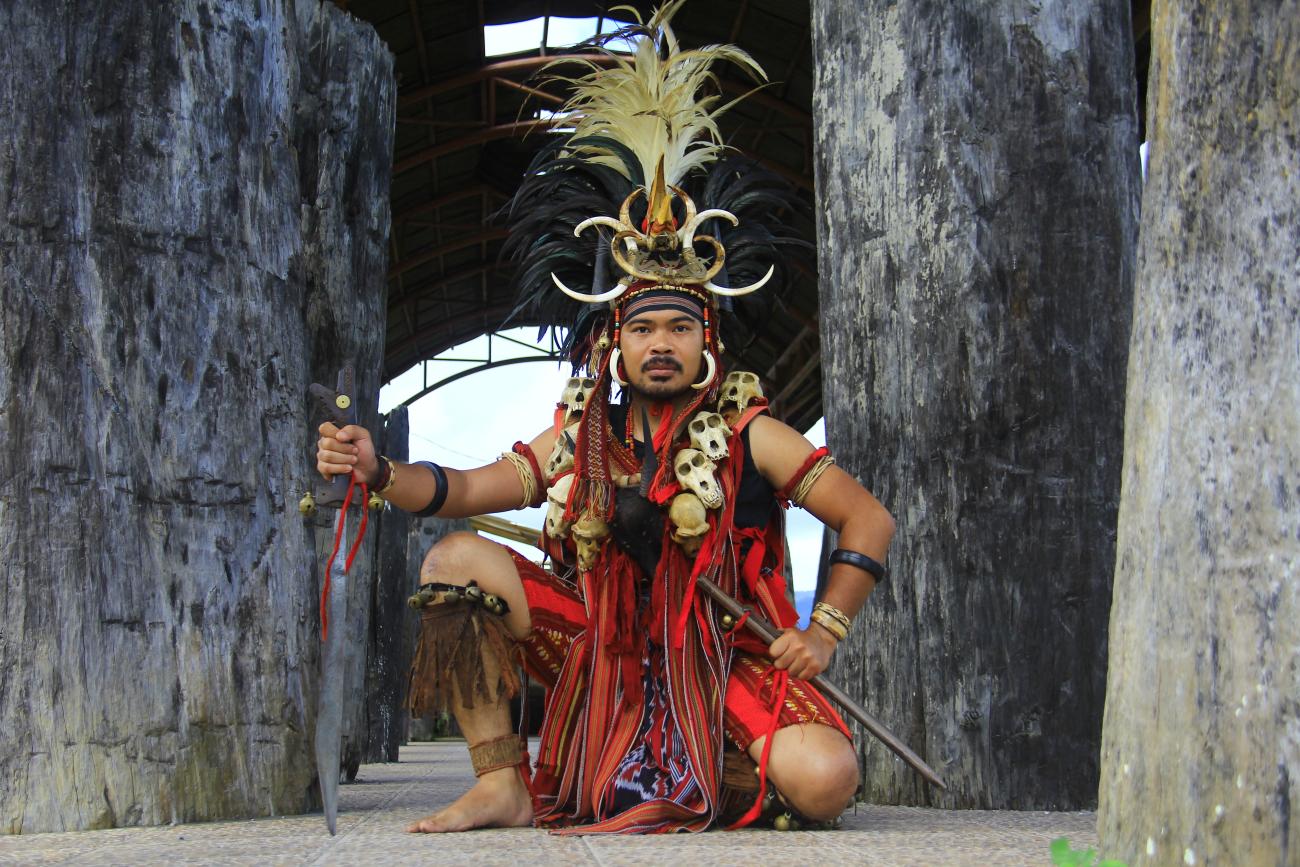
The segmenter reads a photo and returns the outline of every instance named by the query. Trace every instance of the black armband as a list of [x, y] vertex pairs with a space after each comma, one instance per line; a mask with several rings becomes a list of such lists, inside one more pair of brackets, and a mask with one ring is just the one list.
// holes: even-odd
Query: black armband
[[428, 517], [436, 515], [444, 505], [448, 494], [448, 481], [444, 469], [436, 463], [425, 461], [421, 461], [416, 463], [427, 468], [434, 474], [435, 482], [435, 492], [429, 504], [422, 509], [411, 513], [418, 517]]
[[886, 580], [888, 572], [885, 566], [869, 556], [843, 548], [838, 548], [829, 556], [829, 562], [832, 566], [840, 562], [863, 570], [871, 574], [878, 583]]

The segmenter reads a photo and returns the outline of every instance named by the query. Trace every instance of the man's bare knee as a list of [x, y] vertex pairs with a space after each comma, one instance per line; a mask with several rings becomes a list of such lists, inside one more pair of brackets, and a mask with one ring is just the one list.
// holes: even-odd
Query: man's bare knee
[[806, 757], [787, 792], [783, 787], [782, 792], [799, 812], [811, 819], [822, 821], [832, 819], [841, 814], [848, 804], [857, 788], [859, 780], [856, 762], [851, 756], [837, 752], [831, 754], [815, 753]]
[[857, 789], [859, 777], [856, 755], [850, 742], [834, 729], [818, 725], [800, 725], [777, 731], [770, 769], [773, 781], [787, 801], [799, 812], [810, 819], [822, 821], [831, 819], [841, 814]]
[[421, 582], [426, 583], [434, 581], [451, 584], [466, 584], [475, 576], [463, 577], [466, 572], [473, 571], [479, 564], [487, 546], [493, 545], [477, 534], [469, 531], [455, 531], [445, 536], [433, 544], [426, 554], [421, 567]]
[[526, 635], [532, 626], [526, 596], [513, 559], [505, 548], [472, 532], [458, 531], [447, 535], [432, 546], [423, 561], [420, 576], [420, 584], [435, 583], [451, 584], [464, 586], [473, 580], [486, 591], [505, 599], [511, 609], [504, 619], [508, 628], [517, 639]]

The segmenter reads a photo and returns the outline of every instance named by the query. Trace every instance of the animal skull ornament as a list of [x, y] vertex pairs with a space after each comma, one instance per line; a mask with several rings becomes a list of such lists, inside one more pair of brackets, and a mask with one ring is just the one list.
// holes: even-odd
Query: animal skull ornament
[[571, 528], [571, 533], [576, 543], [578, 558], [578, 566], [581, 571], [589, 571], [593, 565], [601, 544], [610, 532], [608, 524], [599, 518], [585, 513]]
[[586, 407], [596, 384], [596, 380], [588, 377], [572, 377], [567, 380], [560, 402], [566, 409], [564, 424], [567, 426], [577, 421]]
[[671, 536], [673, 540], [683, 547], [687, 554], [693, 556], [697, 554], [709, 529], [706, 510], [702, 502], [694, 493], [684, 492], [674, 497], [669, 508], [669, 517], [674, 526]]
[[570, 524], [563, 519], [573, 482], [574, 476], [570, 474], [558, 479], [547, 491], [547, 511], [545, 519], [545, 530], [547, 535], [554, 539], [562, 539], [568, 536], [570, 531]]
[[714, 475], [715, 465], [701, 452], [692, 448], [684, 448], [679, 451], [674, 462], [675, 475], [679, 483], [697, 496], [707, 509], [719, 509], [723, 503], [722, 491]]
[[564, 430], [556, 440], [554, 447], [544, 467], [546, 479], [554, 480], [574, 467], [574, 452], [579, 426], [575, 423]]
[[731, 429], [720, 414], [706, 411], [698, 413], [688, 426], [688, 434], [693, 448], [704, 454], [710, 461], [717, 462], [725, 459], [729, 455], [726, 440], [731, 434]]
[[733, 371], [726, 376], [720, 389], [718, 404], [718, 411], [730, 421], [741, 413], [756, 400], [764, 397], [758, 376], [753, 373], [745, 371]]

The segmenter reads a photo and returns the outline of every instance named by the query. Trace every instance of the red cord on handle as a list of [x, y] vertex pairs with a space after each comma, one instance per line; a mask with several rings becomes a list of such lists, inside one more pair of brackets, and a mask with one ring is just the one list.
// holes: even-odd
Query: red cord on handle
[[[322, 642], [327, 638], [328, 628], [328, 599], [331, 587], [331, 567], [338, 552], [341, 544], [346, 514], [353, 500], [354, 491], [358, 484], [354, 473], [350, 473], [347, 493], [341, 506], [335, 532], [333, 547], [326, 564], [326, 577], [320, 600], [320, 613], [322, 629]], [[368, 510], [364, 505], [368, 498], [368, 486], [364, 483], [360, 483], [363, 506], [361, 523], [355, 541], [351, 547], [345, 563], [344, 574], [348, 574], [364, 537], [368, 520]]]

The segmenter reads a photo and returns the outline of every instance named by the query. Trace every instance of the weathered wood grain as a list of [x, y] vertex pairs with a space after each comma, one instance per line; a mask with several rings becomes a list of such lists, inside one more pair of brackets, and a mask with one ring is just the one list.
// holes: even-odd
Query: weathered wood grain
[[821, 339], [828, 443], [842, 465], [875, 492], [897, 518], [898, 532], [889, 557], [893, 578], [875, 592], [830, 673], [920, 753], [949, 781], [948, 793], [930, 792], [884, 748], [865, 745], [865, 791], [871, 801], [979, 808], [1075, 809], [1095, 804], [1107, 627], [1121, 456], [1121, 424], [1140, 182], [1129, 10], [1119, 0], [961, 3], [820, 0], [813, 3]]
[[[371, 625], [366, 665], [366, 704], [367, 736], [361, 761], [365, 763], [398, 761], [398, 747], [406, 740], [408, 714], [405, 708], [407, 675], [413, 650], [414, 615], [405, 602], [419, 584], [419, 561], [412, 562], [408, 553], [408, 540], [420, 520], [401, 510], [389, 507], [378, 515], [368, 621]], [[383, 431], [383, 454], [397, 461], [409, 460], [409, 414], [406, 407], [400, 405], [386, 416]]]
[[1300, 427], [1300, 2], [1188, 4], [1157, 2], [1152, 12], [1153, 53], [1147, 114], [1150, 152], [1128, 381], [1123, 483], [1113, 604], [1098, 823], [1102, 850], [1133, 865], [1176, 864], [1296, 865], [1300, 859]]
[[1, 4], [0, 122], [0, 560], [5, 570], [0, 596], [0, 829], [35, 832], [296, 812], [309, 807], [314, 772], [311, 746], [319, 652], [317, 601], [321, 558], [295, 505], [311, 475], [314, 416], [305, 397], [309, 381], [329, 381], [344, 357], [357, 359], [364, 393], [378, 393], [394, 92], [389, 55], [369, 28], [315, 0], [212, 3], [54, 1]]

